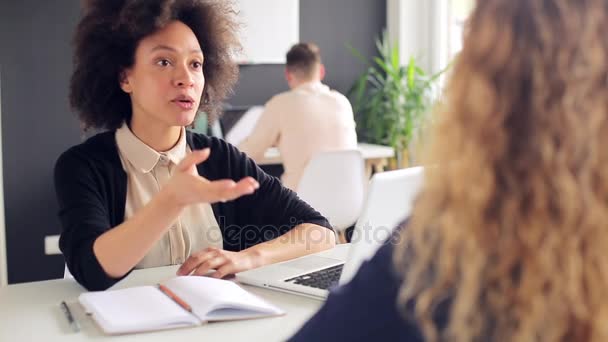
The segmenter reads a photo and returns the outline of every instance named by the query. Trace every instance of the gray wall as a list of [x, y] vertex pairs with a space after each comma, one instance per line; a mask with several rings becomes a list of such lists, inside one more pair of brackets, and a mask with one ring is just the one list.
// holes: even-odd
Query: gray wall
[[[375, 45], [374, 40], [386, 26], [386, 0], [300, 0], [300, 41], [310, 41], [319, 45], [327, 72], [325, 82], [331, 87], [345, 93], [350, 87], [358, 74], [364, 70], [365, 66], [350, 53], [344, 44], [349, 43], [366, 56], [371, 56], [375, 54]], [[253, 105], [265, 103], [270, 97], [279, 92], [288, 90], [283, 75], [284, 65], [254, 65], [242, 67], [240, 81], [230, 102], [235, 105]]]
[[[52, 179], [52, 171], [56, 158], [70, 146], [78, 143], [83, 139], [76, 118], [70, 111], [67, 99], [69, 78], [71, 71], [71, 37], [79, 16], [79, 0], [40, 1], [36, 0], [1, 0], [0, 5], [0, 65], [2, 69], [2, 144], [4, 160], [4, 179], [8, 276], [9, 284], [61, 277], [63, 273], [63, 260], [61, 256], [44, 256], [44, 236], [60, 233]], [[386, 0], [300, 0], [301, 26], [300, 34], [302, 41], [314, 41], [320, 46], [327, 69], [326, 83], [344, 93], [364, 68], [343, 46], [348, 41], [366, 56], [374, 54], [374, 39], [386, 25]], [[283, 65], [255, 65], [242, 67], [240, 81], [229, 103], [236, 105], [262, 104], [276, 93], [287, 89], [283, 77]]]
[[13, 283], [61, 277], [64, 259], [60, 256], [44, 256], [44, 236], [60, 233], [52, 179], [52, 169], [56, 159], [61, 152], [80, 140], [78, 124], [71, 112], [67, 101], [68, 82], [71, 70], [71, 36], [79, 15], [79, 1], [66, 1], [10, 0], [0, 2], [0, 62], [2, 66], [2, 107], [2, 136], [7, 254], [8, 264], [8, 283]]

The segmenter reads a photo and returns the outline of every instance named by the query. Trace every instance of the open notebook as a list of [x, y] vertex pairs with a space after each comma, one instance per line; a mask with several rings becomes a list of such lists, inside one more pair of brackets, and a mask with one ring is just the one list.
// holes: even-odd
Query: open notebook
[[115, 290], [83, 293], [78, 298], [87, 313], [91, 315], [96, 322], [106, 334], [121, 334], [199, 325], [209, 321], [237, 320], [279, 315], [284, 314], [282, 310], [249, 293], [233, 282], [214, 278], [193, 276], [174, 277], [160, 284], [173, 293], [173, 297], [162, 291], [159, 286], [144, 286]]

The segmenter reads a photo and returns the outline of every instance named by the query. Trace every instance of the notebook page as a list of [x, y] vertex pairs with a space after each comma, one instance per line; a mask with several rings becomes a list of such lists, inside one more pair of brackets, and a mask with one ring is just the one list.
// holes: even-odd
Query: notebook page
[[[224, 280], [207, 277], [193, 276], [183, 276], [170, 279], [163, 283], [170, 289], [192, 306], [194, 313], [203, 320], [215, 319], [237, 319], [248, 318], [263, 315], [276, 315], [283, 314], [284, 311], [252, 294], [248, 292], [233, 282]], [[236, 309], [223, 311], [221, 315], [214, 315], [209, 313], [217, 309]]]
[[206, 319], [208, 321], [224, 321], [233, 320], [252, 319], [279, 315], [284, 314], [284, 312], [274, 313], [261, 312], [256, 310], [237, 309], [231, 308], [224, 308], [220, 309], [216, 309], [207, 314]]
[[154, 286], [145, 286], [109, 291], [84, 293], [80, 295], [79, 300], [84, 307], [87, 313], [92, 313], [95, 320], [105, 333], [111, 334], [166, 329], [199, 324], [199, 320], [178, 305]]

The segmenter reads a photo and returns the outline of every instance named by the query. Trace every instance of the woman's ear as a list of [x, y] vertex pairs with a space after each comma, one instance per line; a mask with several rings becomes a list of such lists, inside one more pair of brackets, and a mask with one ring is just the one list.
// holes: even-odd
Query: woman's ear
[[128, 76], [128, 71], [126, 70], [124, 70], [120, 72], [119, 79], [120, 86], [122, 90], [126, 93], [130, 94], [132, 92], [132, 88], [130, 84]]

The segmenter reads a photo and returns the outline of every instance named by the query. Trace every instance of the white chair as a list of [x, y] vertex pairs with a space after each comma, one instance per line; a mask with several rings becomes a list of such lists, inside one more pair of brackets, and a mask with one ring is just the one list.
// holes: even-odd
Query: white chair
[[327, 151], [315, 155], [306, 166], [296, 191], [298, 196], [326, 217], [338, 233], [355, 224], [361, 212], [363, 205], [367, 180], [365, 174], [364, 160], [360, 151], [356, 150]]

